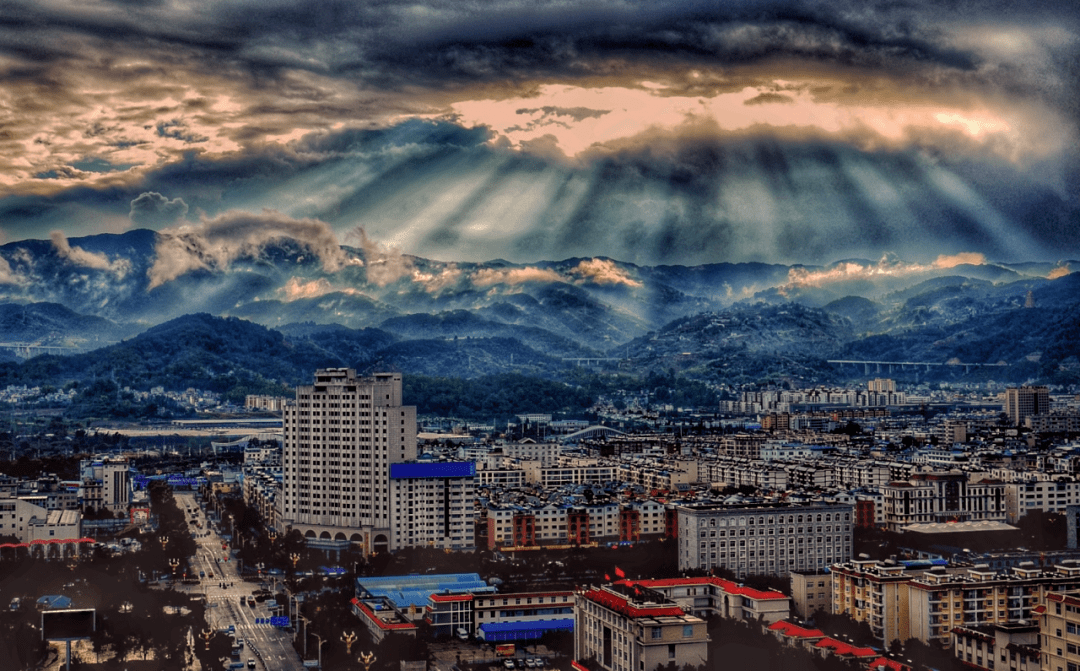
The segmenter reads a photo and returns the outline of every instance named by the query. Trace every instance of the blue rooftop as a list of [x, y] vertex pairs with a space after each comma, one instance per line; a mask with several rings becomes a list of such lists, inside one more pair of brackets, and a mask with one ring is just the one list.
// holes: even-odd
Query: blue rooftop
[[544, 633], [552, 631], [573, 631], [574, 619], [569, 617], [559, 619], [501, 623], [489, 622], [480, 625], [480, 637], [486, 641], [507, 641], [526, 640], [540, 638]]
[[374, 597], [385, 597], [391, 600], [397, 608], [406, 608], [411, 605], [426, 606], [430, 595], [434, 593], [454, 592], [495, 593], [495, 588], [489, 585], [476, 573], [463, 573], [461, 574], [433, 574], [398, 576], [364, 577], [356, 578], [357, 596], [361, 598]]
[[390, 464], [390, 475], [391, 479], [423, 478], [471, 477], [476, 475], [476, 467], [475, 462], [434, 462], [424, 463], [410, 462], [409, 463]]
[[72, 602], [70, 598], [62, 595], [46, 595], [41, 597], [37, 600], [37, 604], [43, 606], [47, 609], [65, 609], [70, 607]]

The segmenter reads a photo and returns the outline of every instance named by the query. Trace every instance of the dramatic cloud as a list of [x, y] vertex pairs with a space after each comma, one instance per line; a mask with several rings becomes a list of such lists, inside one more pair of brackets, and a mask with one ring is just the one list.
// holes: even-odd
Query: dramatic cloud
[[411, 259], [403, 256], [398, 249], [392, 247], [388, 249], [369, 239], [363, 227], [357, 227], [349, 233], [348, 238], [358, 241], [364, 253], [365, 260], [367, 281], [377, 286], [382, 287], [412, 275], [414, 271], [414, 266]]
[[333, 285], [325, 278], [319, 278], [314, 280], [306, 281], [300, 278], [292, 277], [278, 291], [284, 301], [290, 302], [302, 299], [316, 298], [331, 293], [342, 293], [354, 295], [360, 294], [359, 290], [349, 287], [337, 287]]
[[532, 282], [564, 282], [565, 278], [553, 270], [533, 267], [526, 267], [522, 268], [508, 268], [504, 269], [486, 268], [474, 272], [470, 277], [473, 284], [479, 287], [487, 287], [497, 285], [514, 285]]
[[171, 224], [186, 215], [188, 211], [188, 205], [180, 198], [169, 199], [158, 192], [144, 192], [131, 201], [129, 216], [134, 224], [141, 225]]
[[792, 268], [789, 272], [788, 283], [780, 288], [782, 292], [788, 288], [809, 287], [821, 287], [832, 283], [908, 276], [916, 274], [927, 273], [937, 270], [953, 268], [961, 264], [982, 265], [986, 263], [985, 257], [979, 253], [961, 253], [953, 255], [941, 255], [933, 262], [926, 265], [902, 261], [894, 255], [884, 255], [875, 265], [851, 261], [839, 263], [830, 268], [824, 269]]
[[575, 268], [571, 269], [570, 273], [583, 281], [602, 285], [609, 284], [633, 287], [641, 287], [642, 283], [634, 279], [626, 272], [609, 259], [594, 258], [581, 261]]
[[0, 284], [19, 284], [19, 278], [14, 274], [8, 261], [4, 258], [0, 256]]
[[431, 272], [414, 271], [412, 275], [412, 280], [422, 286], [425, 291], [432, 294], [437, 294], [456, 285], [464, 275], [461, 269], [455, 263], [449, 263], [437, 273]]
[[105, 254], [89, 252], [77, 246], [71, 246], [65, 235], [60, 231], [54, 231], [49, 235], [58, 256], [65, 259], [78, 266], [96, 270], [110, 271], [122, 278], [131, 268], [130, 262], [126, 259], [118, 259], [111, 262]]
[[[393, 244], [367, 272], [373, 284], [413, 277], [407, 253], [460, 261], [500, 257], [522, 262], [603, 255], [639, 263], [701, 263], [740, 260], [819, 263], [854, 256], [873, 258], [890, 249], [921, 263], [959, 252], [1051, 258], [1077, 250], [1074, 232], [1080, 223], [1080, 101], [1080, 18], [1071, 2], [998, 3], [878, 2], [630, 3], [614, 0], [465, 3], [448, 0], [390, 3], [211, 0], [205, 3], [11, 0], [0, 8], [0, 212], [8, 236], [32, 237], [60, 227], [68, 235], [124, 230], [125, 224], [176, 228], [191, 210], [209, 222], [233, 210], [273, 209], [294, 220], [318, 219], [344, 232], [362, 223], [372, 238]], [[219, 256], [197, 247], [177, 255], [176, 269], [217, 266]], [[425, 277], [415, 281], [430, 287], [457, 279]]]
[[326, 223], [312, 219], [294, 219], [275, 211], [265, 210], [258, 214], [240, 211], [231, 211], [211, 219], [204, 218], [200, 224], [161, 230], [154, 263], [148, 272], [150, 289], [195, 270], [225, 270], [236, 258], [257, 256], [266, 244], [286, 239], [295, 241], [317, 256], [326, 272], [336, 272], [347, 265], [356, 265], [358, 261], [347, 256], [341, 248], [333, 231]]
[[971, 265], [982, 265], [986, 263], [985, 254], [969, 252], [952, 255], [941, 255], [931, 264], [936, 268], [952, 268], [962, 264]]
[[1066, 263], [1055, 268], [1048, 274], [1047, 278], [1052, 280], [1060, 278], [1065, 276], [1071, 273], [1070, 264]]

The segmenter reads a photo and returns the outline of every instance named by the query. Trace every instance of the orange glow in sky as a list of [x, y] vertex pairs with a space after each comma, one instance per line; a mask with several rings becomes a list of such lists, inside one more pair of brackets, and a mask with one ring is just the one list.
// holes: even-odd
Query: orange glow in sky
[[848, 103], [817, 99], [809, 90], [781, 83], [772, 88], [749, 86], [734, 92], [720, 93], [712, 97], [667, 95], [661, 85], [645, 83], [639, 86], [616, 86], [589, 88], [567, 85], [541, 85], [536, 95], [496, 100], [467, 100], [451, 104], [454, 116], [465, 125], [485, 125], [518, 149], [539, 142], [555, 143], [560, 151], [571, 158], [595, 148], [657, 130], [676, 131], [710, 128], [721, 133], [736, 133], [768, 128], [833, 136], [838, 139], [875, 138], [878, 144], [901, 145], [920, 132], [957, 133], [977, 143], [993, 137], [1007, 137], [1015, 129], [1003, 115], [988, 108], [949, 107], [930, 101]]

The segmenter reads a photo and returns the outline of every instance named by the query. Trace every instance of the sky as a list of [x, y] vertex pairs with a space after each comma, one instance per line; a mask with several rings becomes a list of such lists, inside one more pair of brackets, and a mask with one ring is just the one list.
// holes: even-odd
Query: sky
[[1008, 261], [1064, 259], [1080, 252], [1080, 15], [1072, 2], [874, 1], [808, 2], [382, 2], [241, 0], [0, 0], [0, 242], [51, 238], [62, 255], [80, 252], [67, 239], [146, 227], [162, 232], [169, 245], [197, 239], [210, 256], [243, 241], [312, 235], [311, 247], [364, 244], [445, 261], [533, 260], [603, 256], [645, 265], [756, 261], [815, 264], [858, 258], [930, 263], [943, 256]]

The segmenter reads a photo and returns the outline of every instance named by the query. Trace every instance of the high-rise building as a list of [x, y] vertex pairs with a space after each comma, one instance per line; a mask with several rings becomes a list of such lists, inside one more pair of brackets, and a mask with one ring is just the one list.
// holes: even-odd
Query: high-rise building
[[883, 378], [876, 378], [868, 382], [868, 390], [874, 392], [896, 392], [896, 387], [894, 379]]
[[1016, 388], [1006, 388], [1004, 411], [1008, 416], [1010, 422], [1013, 426], [1023, 424], [1026, 418], [1033, 415], [1048, 413], [1050, 408], [1048, 388], [1043, 386], [1023, 386]]
[[368, 552], [390, 550], [392, 531], [391, 465], [414, 460], [416, 456], [416, 407], [402, 405], [402, 379], [399, 373], [378, 373], [371, 377], [358, 378], [352, 369], [332, 368], [316, 370], [313, 385], [298, 386], [295, 400], [284, 407], [283, 490], [282, 519], [285, 525], [300, 531], [310, 538], [349, 540], [359, 544]]
[[131, 480], [129, 475], [130, 465], [126, 458], [105, 457], [101, 459], [85, 459], [80, 462], [80, 475], [82, 482], [80, 489], [84, 509], [104, 507], [114, 513], [127, 511], [131, 500]]

